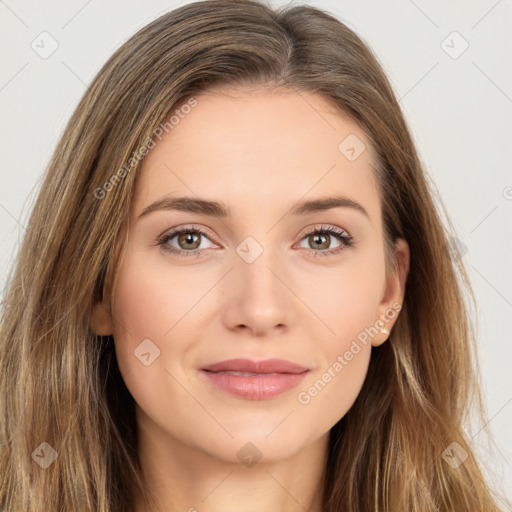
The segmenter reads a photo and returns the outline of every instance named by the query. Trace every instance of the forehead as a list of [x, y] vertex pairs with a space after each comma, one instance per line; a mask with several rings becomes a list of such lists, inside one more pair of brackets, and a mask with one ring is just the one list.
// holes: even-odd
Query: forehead
[[339, 193], [352, 196], [365, 204], [370, 214], [378, 217], [380, 212], [374, 168], [375, 164], [374, 152], [366, 135], [353, 119], [338, 109], [322, 96], [311, 92], [213, 89], [194, 97], [190, 108], [182, 108], [187, 104], [184, 100], [174, 108], [172, 122], [145, 158], [137, 182], [135, 207], [141, 210], [147, 203], [166, 195], [195, 195], [211, 199], [219, 199], [233, 205], [234, 210], [247, 204], [257, 202], [266, 206], [291, 202], [306, 196], [318, 196]]

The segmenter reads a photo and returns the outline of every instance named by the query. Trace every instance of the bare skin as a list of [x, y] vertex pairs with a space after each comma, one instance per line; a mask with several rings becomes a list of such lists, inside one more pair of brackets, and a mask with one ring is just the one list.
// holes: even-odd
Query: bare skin
[[[373, 167], [371, 146], [363, 131], [348, 117], [337, 112], [318, 94], [288, 91], [259, 92], [215, 90], [196, 96], [197, 104], [147, 155], [138, 179], [128, 227], [128, 241], [112, 291], [113, 303], [107, 299], [96, 307], [90, 324], [97, 334], [113, 334], [120, 369], [136, 404], [141, 460], [146, 481], [161, 511], [236, 512], [320, 512], [322, 487], [329, 431], [347, 412], [359, 394], [366, 375], [372, 346], [383, 344], [390, 335], [375, 328], [363, 343], [361, 334], [381, 319], [386, 330], [391, 330], [404, 296], [410, 254], [405, 240], [396, 241], [397, 270], [386, 275], [381, 207]], [[298, 386], [270, 399], [255, 400], [234, 396], [212, 385], [201, 369], [207, 364], [238, 357], [256, 360], [283, 358], [307, 367], [309, 371]], [[143, 209], [166, 196], [201, 198], [224, 203], [232, 212], [225, 218], [195, 212], [158, 209], [141, 217]], [[288, 212], [295, 202], [335, 196], [344, 196], [364, 207], [366, 214], [354, 207], [343, 206], [297, 215]], [[337, 147], [351, 133], [367, 148], [353, 160]], [[309, 235], [314, 228], [334, 228], [353, 237], [352, 245], [331, 233]], [[177, 235], [158, 246], [158, 241], [174, 227], [193, 229], [189, 237]], [[148, 366], [133, 354], [147, 338], [146, 360], [161, 352]], [[207, 233], [191, 241], [194, 227]], [[243, 454], [261, 459], [250, 466]], [[136, 512], [147, 511], [139, 496]], [[185, 256], [163, 249], [170, 246]], [[250, 263], [242, 255], [257, 256]], [[201, 251], [197, 258], [185, 255]]]

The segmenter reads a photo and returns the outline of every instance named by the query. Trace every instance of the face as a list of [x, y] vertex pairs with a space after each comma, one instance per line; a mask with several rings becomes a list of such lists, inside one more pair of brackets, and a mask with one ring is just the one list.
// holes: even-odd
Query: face
[[[267, 461], [288, 458], [300, 449], [323, 438], [353, 405], [365, 379], [372, 347], [384, 342], [388, 335], [378, 328], [391, 329], [403, 298], [406, 266], [386, 276], [382, 215], [370, 143], [361, 129], [348, 117], [337, 112], [320, 96], [312, 93], [211, 90], [195, 97], [196, 102], [148, 153], [139, 174], [127, 230], [127, 242], [112, 290], [112, 302], [97, 305], [91, 321], [96, 333], [113, 334], [120, 370], [137, 405], [137, 418], [141, 428], [159, 433], [170, 442], [206, 453], [222, 461], [236, 461], [247, 449]], [[396, 248], [400, 260], [409, 261], [405, 241], [398, 241]], [[250, 360], [246, 362], [213, 364], [235, 359]], [[338, 202], [314, 203], [335, 196]], [[272, 358], [284, 361], [263, 364]]]

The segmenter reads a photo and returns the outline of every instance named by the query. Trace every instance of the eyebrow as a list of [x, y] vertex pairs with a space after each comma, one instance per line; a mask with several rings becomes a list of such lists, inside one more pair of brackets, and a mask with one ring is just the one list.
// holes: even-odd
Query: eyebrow
[[[182, 211], [201, 214], [211, 216], [225, 218], [231, 216], [231, 210], [228, 206], [221, 202], [191, 197], [165, 197], [152, 203], [143, 209], [139, 217], [143, 217], [153, 212], [163, 210], [171, 210]], [[293, 205], [288, 213], [290, 215], [304, 215], [316, 212], [340, 207], [353, 209], [363, 214], [369, 218], [369, 214], [363, 206], [357, 202], [345, 196], [336, 195], [328, 197], [311, 200], [307, 200], [301, 201]]]

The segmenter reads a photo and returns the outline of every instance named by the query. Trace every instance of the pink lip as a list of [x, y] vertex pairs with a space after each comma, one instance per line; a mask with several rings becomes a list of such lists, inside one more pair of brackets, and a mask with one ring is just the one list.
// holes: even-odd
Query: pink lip
[[[298, 385], [310, 370], [300, 365], [280, 359], [272, 359], [261, 361], [253, 361], [246, 359], [232, 359], [205, 366], [201, 371], [214, 386], [228, 393], [250, 400], [259, 400], [268, 399], [279, 395]], [[236, 375], [218, 372], [242, 372], [257, 374], [252, 376]]]

